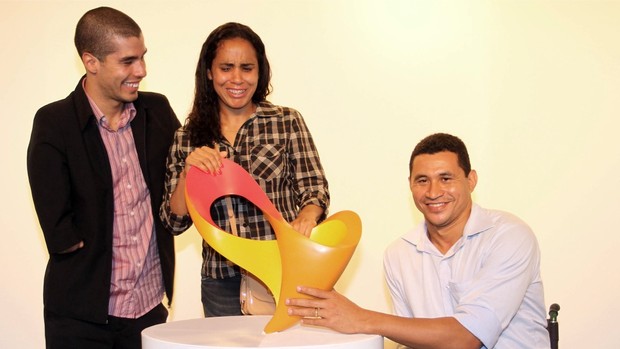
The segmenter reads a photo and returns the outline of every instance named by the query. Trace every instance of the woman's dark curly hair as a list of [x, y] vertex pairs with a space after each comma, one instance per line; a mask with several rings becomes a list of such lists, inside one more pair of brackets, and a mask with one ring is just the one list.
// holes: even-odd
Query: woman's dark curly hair
[[186, 129], [189, 133], [191, 144], [198, 147], [203, 145], [212, 146], [222, 138], [221, 127], [219, 115], [219, 101], [218, 96], [213, 86], [213, 81], [207, 78], [207, 73], [211, 66], [221, 42], [229, 39], [240, 38], [248, 41], [255, 48], [258, 64], [259, 78], [256, 91], [252, 97], [252, 102], [256, 104], [266, 100], [267, 95], [271, 92], [271, 72], [264, 45], [261, 39], [251, 28], [242, 24], [230, 22], [222, 25], [215, 29], [208, 37], [202, 46], [195, 76], [195, 95], [192, 109], [186, 121]]

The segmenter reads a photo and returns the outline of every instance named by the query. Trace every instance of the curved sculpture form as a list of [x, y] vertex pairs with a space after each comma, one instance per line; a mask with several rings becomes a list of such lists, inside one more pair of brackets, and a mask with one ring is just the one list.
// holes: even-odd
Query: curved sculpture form
[[[341, 211], [329, 217], [315, 228], [309, 238], [298, 233], [285, 220], [251, 176], [242, 168], [232, 161], [225, 159], [221, 175], [207, 174], [196, 168], [191, 168], [186, 177], [186, 200], [190, 215], [197, 229], [205, 241], [218, 252], [234, 263], [247, 270], [264, 282], [274, 295], [276, 302], [276, 309], [275, 313], [264, 329], [265, 333], [282, 331], [292, 326], [298, 321], [300, 317], [287, 315], [286, 298], [307, 298], [308, 296], [297, 293], [296, 286], [305, 285], [322, 289], [331, 289], [341, 275], [353, 254], [361, 236], [361, 222], [359, 216], [351, 211]], [[210, 208], [217, 199], [230, 194], [244, 197], [260, 209], [275, 231], [276, 240], [253, 240], [235, 236], [222, 230], [214, 223], [210, 213]]]

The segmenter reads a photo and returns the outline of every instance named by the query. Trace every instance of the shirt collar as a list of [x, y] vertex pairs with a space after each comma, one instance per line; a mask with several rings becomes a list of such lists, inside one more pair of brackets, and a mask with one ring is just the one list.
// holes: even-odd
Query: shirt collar
[[250, 118], [258, 117], [262, 118], [277, 117], [281, 117], [282, 115], [281, 107], [279, 107], [267, 101], [262, 101], [257, 104], [256, 111]]
[[[85, 83], [86, 79], [82, 79], [82, 86], [86, 95], [94, 115], [97, 121], [97, 124], [103, 127], [108, 130], [111, 130], [108, 124], [105, 116], [101, 110], [97, 105], [94, 100], [90, 97], [85, 88]], [[122, 112], [121, 113], [121, 121], [119, 125], [119, 129], [126, 127], [135, 117], [137, 111], [132, 101], [128, 103], [124, 103]]]
[[[463, 237], [457, 241], [450, 251], [456, 251], [463, 243], [463, 238], [467, 238], [484, 232], [492, 228], [494, 224], [491, 218], [485, 215], [481, 207], [473, 202], [471, 213], [464, 228]], [[426, 222], [424, 222], [401, 238], [417, 247], [418, 251], [433, 253], [439, 253], [428, 237]]]

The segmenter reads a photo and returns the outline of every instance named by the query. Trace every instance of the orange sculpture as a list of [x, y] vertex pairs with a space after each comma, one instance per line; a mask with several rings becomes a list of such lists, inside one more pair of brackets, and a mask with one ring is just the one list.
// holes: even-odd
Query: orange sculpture
[[[299, 284], [327, 290], [332, 289], [350, 260], [361, 236], [361, 221], [358, 215], [351, 211], [341, 211], [329, 217], [315, 228], [309, 238], [297, 232], [285, 220], [251, 176], [242, 167], [225, 158], [220, 175], [207, 174], [196, 168], [191, 168], [186, 177], [186, 201], [190, 215], [198, 231], [206, 242], [219, 253], [263, 281], [273, 294], [276, 302], [276, 312], [264, 328], [265, 334], [285, 330], [299, 321], [299, 316], [288, 316], [285, 302], [286, 298], [309, 298], [295, 291]], [[210, 213], [210, 208], [217, 199], [230, 194], [244, 197], [260, 209], [275, 231], [276, 240], [255, 240], [238, 237], [224, 231], [214, 223]]]

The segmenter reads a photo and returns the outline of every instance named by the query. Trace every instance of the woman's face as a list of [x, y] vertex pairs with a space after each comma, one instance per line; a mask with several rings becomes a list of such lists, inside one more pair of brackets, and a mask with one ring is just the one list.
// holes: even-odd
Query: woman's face
[[252, 98], [256, 90], [259, 78], [259, 67], [256, 52], [251, 43], [244, 39], [240, 38], [233, 38], [222, 41], [217, 49], [215, 57], [210, 68], [207, 72], [208, 79], [213, 81], [213, 85], [219, 99], [220, 114], [224, 113], [229, 114], [249, 116], [254, 112], [254, 107], [252, 103]]

